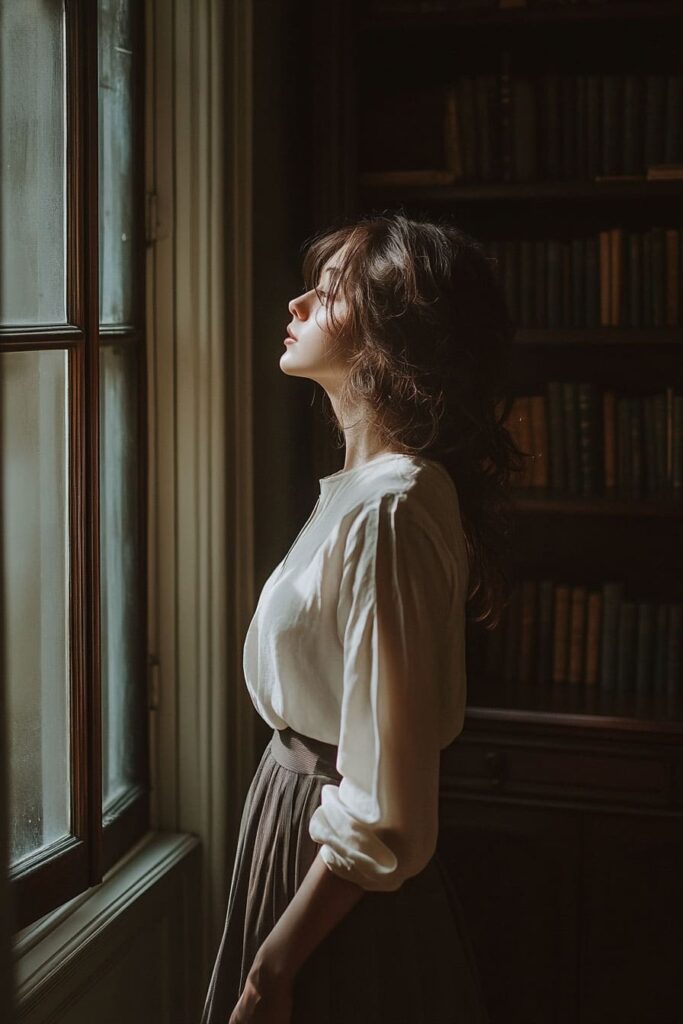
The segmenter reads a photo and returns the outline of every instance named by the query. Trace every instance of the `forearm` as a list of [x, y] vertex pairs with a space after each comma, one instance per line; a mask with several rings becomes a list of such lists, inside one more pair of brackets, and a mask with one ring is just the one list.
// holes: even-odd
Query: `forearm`
[[257, 953], [251, 973], [257, 984], [285, 978], [293, 979], [313, 951], [332, 930], [352, 909], [365, 893], [365, 889], [333, 873], [327, 866], [318, 852], [296, 893]]

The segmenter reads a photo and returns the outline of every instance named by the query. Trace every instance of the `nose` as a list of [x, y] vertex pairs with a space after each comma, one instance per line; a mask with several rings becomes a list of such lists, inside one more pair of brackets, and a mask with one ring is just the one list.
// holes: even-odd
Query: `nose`
[[288, 303], [288, 309], [291, 315], [301, 320], [305, 318], [305, 305], [304, 301], [305, 295], [300, 295]]

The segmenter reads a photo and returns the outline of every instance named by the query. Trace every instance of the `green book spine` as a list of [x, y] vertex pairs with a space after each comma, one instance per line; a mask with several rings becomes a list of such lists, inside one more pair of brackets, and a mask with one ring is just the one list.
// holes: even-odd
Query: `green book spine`
[[602, 440], [600, 426], [600, 414], [601, 402], [596, 385], [592, 382], [579, 382], [578, 387], [578, 422], [581, 493], [587, 496], [596, 495], [601, 488], [600, 476], [600, 454], [602, 450]]

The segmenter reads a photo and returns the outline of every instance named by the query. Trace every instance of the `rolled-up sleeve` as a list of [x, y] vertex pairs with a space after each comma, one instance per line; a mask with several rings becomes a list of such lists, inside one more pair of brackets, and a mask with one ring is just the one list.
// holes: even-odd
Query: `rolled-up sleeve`
[[312, 816], [308, 829], [329, 869], [368, 890], [395, 890], [427, 864], [437, 847], [440, 747], [440, 707], [449, 638], [447, 627], [457, 569], [451, 553], [425, 513], [412, 508], [405, 494], [386, 494], [360, 513], [346, 540], [338, 606], [338, 628], [343, 647], [343, 688], [337, 768], [343, 777], [339, 785], [328, 784], [322, 787], [321, 803]]

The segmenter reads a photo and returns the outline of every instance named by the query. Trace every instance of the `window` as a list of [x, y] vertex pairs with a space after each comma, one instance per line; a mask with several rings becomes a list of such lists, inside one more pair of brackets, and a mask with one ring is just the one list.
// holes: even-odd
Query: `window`
[[10, 838], [16, 928], [20, 929], [94, 883], [148, 827], [146, 658], [144, 230], [142, 5], [129, 0], [99, 0], [98, 7], [78, 0], [3, 0], [0, 24], [0, 336], [0, 511], [5, 619], [3, 638], [9, 724]]

